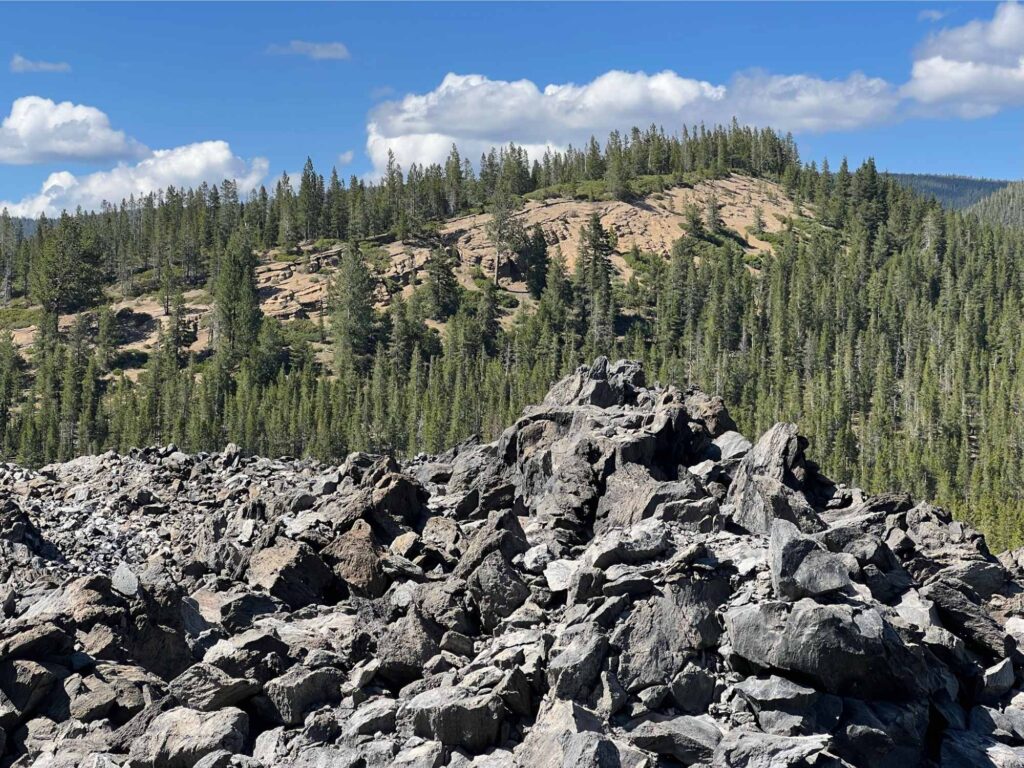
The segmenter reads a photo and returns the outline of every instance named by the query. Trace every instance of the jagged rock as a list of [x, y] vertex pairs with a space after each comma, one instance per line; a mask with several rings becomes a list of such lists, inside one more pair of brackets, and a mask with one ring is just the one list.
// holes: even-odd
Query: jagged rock
[[344, 677], [338, 670], [330, 668], [312, 669], [301, 666], [294, 666], [281, 676], [267, 682], [264, 688], [266, 697], [270, 705], [268, 709], [271, 716], [278, 722], [288, 725], [300, 724], [310, 708], [341, 699], [341, 687]]
[[473, 572], [467, 580], [468, 591], [477, 609], [483, 628], [489, 631], [494, 629], [504, 619], [508, 617], [527, 600], [530, 594], [529, 590], [505, 558], [502, 552], [496, 550], [490, 553]]
[[596, 680], [607, 651], [608, 641], [604, 634], [596, 627], [589, 627], [577, 632], [567, 646], [554, 652], [548, 666], [548, 679], [551, 692], [555, 697], [573, 699], [586, 699], [586, 693]]
[[971, 596], [962, 588], [955, 583], [940, 581], [929, 584], [920, 590], [921, 597], [934, 602], [943, 626], [954, 632], [972, 648], [993, 661], [1008, 656], [1013, 646], [1013, 641], [999, 626], [997, 622], [978, 604], [976, 596]]
[[981, 695], [990, 701], [1000, 698], [1013, 687], [1015, 680], [1013, 662], [1007, 658], [985, 670], [983, 674]]
[[680, 716], [671, 718], [653, 717], [636, 725], [629, 730], [628, 737], [638, 747], [675, 760], [685, 766], [708, 763], [722, 737], [720, 729], [708, 721], [690, 716]]
[[382, 676], [400, 685], [413, 681], [422, 676], [424, 665], [440, 651], [440, 633], [414, 610], [406, 616], [389, 626], [379, 640], [377, 656], [380, 664], [379, 671]]
[[699, 714], [707, 711], [715, 696], [715, 678], [705, 670], [692, 664], [688, 665], [672, 679], [669, 685], [669, 692], [676, 707], [681, 711], [687, 714]]
[[463, 747], [475, 751], [480, 751], [498, 742], [506, 710], [499, 697], [489, 694], [472, 695], [463, 688], [443, 687], [426, 691], [412, 698], [403, 709], [403, 716], [411, 720], [415, 733], [421, 737], [433, 739], [449, 746]]
[[766, 679], [749, 678], [737, 684], [736, 690], [754, 711], [759, 726], [767, 733], [786, 736], [817, 732], [832, 732], [843, 709], [842, 701], [838, 697], [820, 693], [814, 689], [778, 676], [773, 675]]
[[333, 574], [309, 546], [299, 542], [283, 541], [276, 545], [262, 550], [253, 557], [249, 567], [248, 580], [251, 585], [261, 587], [275, 597], [280, 599], [292, 608], [300, 608], [313, 603], [322, 601], [333, 580]]
[[815, 597], [847, 588], [851, 583], [847, 566], [840, 557], [829, 552], [812, 539], [801, 535], [797, 526], [785, 520], [777, 519], [771, 522], [768, 554], [773, 585], [777, 594], [783, 599], [794, 600], [804, 597]]
[[741, 461], [729, 490], [727, 501], [733, 506], [733, 519], [736, 524], [752, 533], [769, 534], [773, 519], [783, 519], [795, 524], [804, 532], [820, 531], [824, 526], [801, 490], [809, 477], [803, 454], [807, 441], [798, 436], [795, 424], [778, 423], [762, 436]]
[[664, 593], [635, 605], [626, 620], [619, 625], [611, 640], [612, 644], [621, 650], [618, 679], [629, 692], [670, 681], [682, 668], [689, 655], [696, 651], [713, 646], [722, 631], [714, 613], [729, 595], [728, 583], [719, 579], [697, 579], [666, 586]]
[[159, 714], [133, 743], [129, 755], [132, 765], [141, 768], [194, 768], [202, 758], [220, 750], [236, 753], [241, 752], [248, 734], [248, 718], [242, 711], [232, 708], [210, 713], [179, 707]]
[[751, 731], [736, 729], [726, 734], [718, 746], [712, 764], [713, 768], [801, 768], [806, 765], [816, 768], [846, 768], [845, 764], [829, 751], [830, 740], [827, 735], [792, 737], [777, 736]]
[[806, 598], [791, 604], [769, 602], [730, 609], [724, 616], [733, 652], [761, 669], [785, 671], [801, 675], [813, 680], [828, 692], [872, 698], [900, 698], [918, 695], [927, 683], [924, 664], [904, 643], [876, 609], [853, 605], [822, 605]]
[[706, 495], [697, 478], [687, 473], [677, 481], [663, 482], [656, 479], [647, 468], [638, 464], [627, 464], [611, 475], [608, 479], [605, 490], [599, 501], [596, 515], [595, 532], [599, 534], [617, 527], [629, 528], [644, 519], [655, 515], [659, 507], [694, 501]]
[[717, 455], [713, 456], [716, 460], [725, 461], [731, 459], [741, 458], [747, 454], [752, 447], [750, 441], [740, 433], [734, 430], [729, 430], [716, 437], [713, 442]]
[[346, 721], [346, 733], [360, 735], [372, 735], [376, 733], [389, 733], [394, 730], [398, 704], [394, 699], [380, 698], [365, 703], [356, 710]]
[[183, 706], [202, 711], [211, 711], [234, 705], [256, 693], [259, 689], [258, 684], [243, 678], [233, 678], [212, 664], [200, 662], [190, 667], [168, 684], [169, 691]]
[[44, 701], [55, 685], [61, 672], [61, 668], [26, 660], [11, 660], [0, 663], [0, 728], [10, 731], [22, 723], [31, 712]]
[[373, 598], [380, 597], [387, 588], [388, 583], [381, 560], [380, 547], [369, 524], [363, 520], [356, 520], [350, 530], [340, 536], [320, 553], [332, 568], [336, 576], [344, 582], [354, 594]]

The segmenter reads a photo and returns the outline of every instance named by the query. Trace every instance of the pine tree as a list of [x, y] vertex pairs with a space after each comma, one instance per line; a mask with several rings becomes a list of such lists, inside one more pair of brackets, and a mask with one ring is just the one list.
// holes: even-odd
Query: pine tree
[[505, 186], [498, 186], [489, 210], [491, 217], [486, 229], [488, 237], [495, 250], [495, 256], [493, 272], [493, 281], [497, 286], [502, 262], [507, 260], [508, 256], [518, 250], [524, 238], [524, 231], [522, 223], [515, 215], [513, 198]]
[[300, 182], [299, 192], [295, 202], [295, 213], [297, 228], [304, 240], [314, 239], [320, 235], [320, 218], [324, 197], [323, 180], [316, 173], [311, 159], [307, 157]]
[[347, 369], [365, 370], [375, 344], [374, 333], [375, 311], [373, 307], [373, 280], [359, 247], [353, 243], [344, 249], [339, 266], [330, 287], [329, 296], [331, 328], [335, 341], [335, 369], [339, 374]]
[[426, 287], [430, 299], [431, 315], [435, 320], [444, 321], [458, 310], [460, 302], [460, 288], [453, 267], [453, 263], [457, 257], [447, 250], [438, 249], [433, 251], [426, 265], [427, 276]]
[[548, 247], [545, 235], [538, 223], [532, 228], [531, 232], [524, 245], [521, 255], [523, 263], [523, 276], [528, 292], [535, 298], [540, 298], [546, 284], [549, 260], [548, 255]]
[[246, 234], [236, 230], [231, 236], [226, 247], [214, 290], [216, 317], [215, 338], [218, 350], [229, 365], [233, 365], [246, 355], [257, 335], [262, 315], [259, 304], [255, 272], [256, 260]]

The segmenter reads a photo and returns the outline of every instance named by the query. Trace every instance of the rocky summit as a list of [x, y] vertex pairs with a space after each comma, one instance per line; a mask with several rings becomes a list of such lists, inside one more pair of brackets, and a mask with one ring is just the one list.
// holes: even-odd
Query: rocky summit
[[936, 507], [896, 494], [875, 496], [830, 482], [806, 456], [807, 443], [792, 424], [778, 423], [753, 443], [739, 434], [722, 401], [695, 390], [647, 386], [638, 363], [600, 359], [560, 382], [493, 444], [468, 443], [445, 454], [399, 463], [388, 457], [353, 454], [340, 466], [243, 456], [233, 445], [220, 454], [186, 455], [172, 446], [82, 458], [34, 471], [6, 464], [0, 473], [0, 610], [0, 765], [108, 768], [457, 767], [590, 768], [848, 766], [1024, 766], [1024, 656], [1024, 556], [991, 556], [981, 536]]

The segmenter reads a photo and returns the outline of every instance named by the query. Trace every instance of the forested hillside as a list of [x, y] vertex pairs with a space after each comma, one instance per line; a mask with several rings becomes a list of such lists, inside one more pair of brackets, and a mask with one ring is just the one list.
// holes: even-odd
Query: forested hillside
[[933, 197], [945, 207], [960, 210], [972, 205], [1007, 186], [1009, 181], [988, 179], [954, 175], [926, 174], [909, 174], [895, 173], [891, 175], [901, 183], [925, 196]]
[[[794, 420], [812, 439], [811, 454], [833, 475], [879, 491], [897, 488], [940, 500], [984, 529], [998, 546], [1022, 543], [1024, 469], [1022, 279], [1024, 236], [943, 208], [866, 164], [855, 170], [801, 163], [791, 138], [735, 127], [670, 136], [651, 128], [531, 160], [517, 146], [494, 150], [474, 165], [454, 151], [445, 166], [391, 168], [378, 184], [320, 176], [310, 163], [296, 186], [287, 179], [243, 197], [232, 183], [194, 190], [172, 190], [97, 212], [40, 222], [29, 238], [7, 217], [0, 226], [0, 258], [7, 323], [36, 312], [34, 344], [21, 352], [12, 339], [0, 341], [0, 440], [4, 454], [32, 464], [104, 449], [171, 441], [188, 450], [213, 450], [231, 440], [258, 454], [339, 457], [351, 450], [435, 452], [477, 433], [493, 436], [562, 374], [598, 354], [642, 358], [656, 379], [722, 393], [744, 431], [757, 434], [778, 419]], [[518, 213], [526, 201], [627, 201], [680, 190], [705, 190], [682, 205], [679, 235], [667, 254], [646, 252], [594, 215], [585, 216], [572, 253], [560, 252], [543, 223], [527, 228]], [[322, 313], [286, 320], [263, 316], [257, 281], [261, 253], [294, 260], [311, 251], [335, 254]], [[165, 310], [159, 341], [138, 377], [124, 373], [133, 354], [131, 328], [111, 307], [111, 296], [147, 296]], [[727, 225], [711, 181], [731, 175], [771, 182], [782, 211], [771, 218], [752, 200], [749, 226]], [[468, 284], [457, 237], [443, 235], [452, 217], [480, 215], [495, 258], [471, 266]], [[429, 248], [423, 269], [396, 274], [382, 252], [399, 241]], [[213, 308], [203, 329], [188, 308], [201, 299]]]
[[1018, 228], [1024, 227], [1024, 182], [1015, 182], [972, 205], [968, 210], [986, 221], [1000, 225]]

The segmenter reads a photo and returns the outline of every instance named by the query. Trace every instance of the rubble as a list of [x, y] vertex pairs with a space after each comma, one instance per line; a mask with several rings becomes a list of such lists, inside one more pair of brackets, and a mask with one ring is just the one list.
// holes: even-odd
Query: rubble
[[1024, 766], [1024, 682], [1018, 638], [1024, 639], [1024, 552], [992, 557], [980, 535], [926, 502], [839, 486], [822, 476], [794, 425], [778, 424], [753, 443], [739, 434], [722, 401], [695, 390], [648, 386], [638, 363], [600, 360], [563, 380], [492, 444], [467, 443], [442, 455], [407, 461], [354, 453], [340, 466], [243, 456], [234, 445], [217, 454], [184, 455], [173, 445], [82, 458], [36, 470], [0, 465], [0, 766], [124, 768], [436, 767], [524, 768], [706, 766], [710, 768]]

